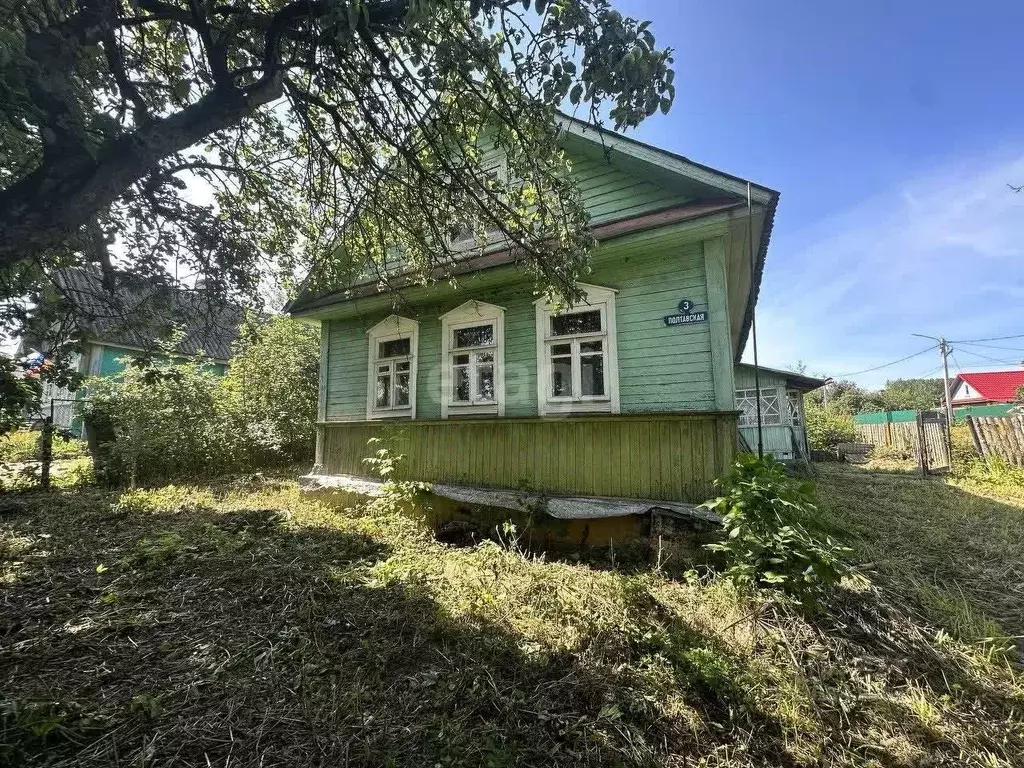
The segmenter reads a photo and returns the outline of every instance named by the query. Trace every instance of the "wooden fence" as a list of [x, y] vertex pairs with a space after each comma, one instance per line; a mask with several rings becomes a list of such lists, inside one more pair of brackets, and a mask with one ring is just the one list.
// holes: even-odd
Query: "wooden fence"
[[967, 416], [966, 421], [970, 429], [976, 450], [987, 459], [997, 457], [1014, 466], [1024, 466], [1024, 415], [1009, 415], [1002, 417], [983, 417]]
[[916, 457], [922, 472], [949, 468], [950, 460], [947, 431], [944, 417], [933, 412], [918, 412], [915, 421], [855, 424], [859, 441], [877, 446], [893, 447]]

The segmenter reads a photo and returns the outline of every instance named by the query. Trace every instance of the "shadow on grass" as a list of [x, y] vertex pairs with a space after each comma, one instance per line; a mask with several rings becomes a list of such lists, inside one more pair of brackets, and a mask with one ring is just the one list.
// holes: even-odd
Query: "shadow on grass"
[[[778, 722], [737, 707], [743, 693], [724, 686], [711, 665], [680, 652], [694, 633], [679, 623], [667, 637], [609, 638], [608, 652], [583, 665], [576, 656], [525, 649], [521, 638], [482, 622], [451, 615], [415, 586], [385, 586], [375, 579], [372, 567], [390, 555], [382, 541], [346, 530], [292, 527], [278, 510], [133, 512], [110, 507], [111, 496], [89, 493], [24, 498], [0, 512], [8, 535], [2, 560], [8, 585], [0, 611], [0, 661], [4, 687], [0, 712], [0, 762], [8, 765], [375, 766], [651, 765], [707, 753], [734, 741], [726, 721], [739, 717], [753, 734], [749, 756], [774, 765], [792, 765]], [[642, 664], [622, 664], [621, 651], [636, 658], [660, 651], [680, 658], [666, 685], [684, 687], [701, 726], [683, 713], [664, 711], [635, 676]]]

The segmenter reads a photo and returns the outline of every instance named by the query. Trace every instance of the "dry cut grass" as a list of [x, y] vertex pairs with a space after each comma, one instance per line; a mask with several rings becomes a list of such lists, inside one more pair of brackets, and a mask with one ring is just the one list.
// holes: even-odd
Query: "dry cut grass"
[[[720, 766], [1011, 766], [1024, 754], [1024, 691], [1009, 656], [921, 616], [913, 597], [893, 588], [845, 589], [818, 612], [802, 613], [758, 595], [740, 595], [710, 578], [673, 579], [641, 564], [628, 571], [540, 559], [489, 542], [468, 549], [442, 545], [416, 522], [381, 508], [336, 511], [301, 496], [292, 483], [255, 479], [223, 485], [110, 494], [88, 491], [0, 497], [0, 566], [5, 596], [0, 608], [0, 764], [15, 766]], [[823, 483], [854, 505], [871, 505], [875, 480], [837, 474]], [[843, 524], [867, 548], [873, 537], [868, 520]], [[901, 575], [874, 545], [880, 572]], [[984, 605], [999, 609], [1004, 602], [990, 596]]]

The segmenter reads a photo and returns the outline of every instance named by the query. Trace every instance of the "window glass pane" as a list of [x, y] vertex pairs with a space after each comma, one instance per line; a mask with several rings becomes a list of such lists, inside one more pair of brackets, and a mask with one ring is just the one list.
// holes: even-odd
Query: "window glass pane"
[[493, 363], [493, 354], [491, 353], [479, 352], [481, 353], [477, 353], [477, 363]]
[[395, 378], [395, 384], [394, 403], [395, 407], [399, 407], [408, 406], [410, 401], [410, 375], [407, 371], [406, 373], [398, 373]]
[[395, 363], [395, 370], [401, 372], [405, 372], [410, 370], [410, 362], [408, 361], [401, 362]]
[[604, 386], [604, 356], [599, 354], [581, 356], [581, 378], [582, 396], [601, 396], [605, 395]]
[[554, 356], [559, 356], [563, 355], [567, 356], [571, 354], [571, 345], [567, 344], [556, 344], [551, 347], [551, 354]]
[[470, 402], [470, 379], [468, 367], [462, 366], [454, 368], [454, 402]]
[[581, 354], [594, 353], [594, 352], [601, 353], [603, 344], [602, 341], [592, 341], [590, 342], [581, 342], [579, 346]]
[[410, 355], [410, 338], [403, 338], [387, 341], [378, 342], [378, 358], [383, 359], [393, 357], [398, 357]]
[[389, 375], [381, 375], [377, 377], [375, 403], [377, 407], [390, 407], [390, 399], [391, 379]]
[[468, 354], [461, 354], [453, 356], [453, 365], [468, 365], [470, 357]]
[[489, 364], [480, 366], [477, 370], [478, 382], [478, 388], [477, 397], [481, 400], [492, 401], [495, 399], [494, 390], [494, 381], [493, 366]]
[[555, 358], [552, 362], [552, 396], [571, 396], [571, 358]]
[[456, 329], [454, 332], [454, 348], [460, 348], [482, 346], [489, 346], [494, 344], [494, 330], [492, 324], [487, 324], [472, 327]]
[[560, 336], [587, 333], [596, 333], [602, 330], [600, 309], [563, 315], [551, 315], [551, 335]]
[[390, 373], [390, 367], [389, 363], [384, 365], [378, 366], [378, 373], [382, 374], [386, 374]]

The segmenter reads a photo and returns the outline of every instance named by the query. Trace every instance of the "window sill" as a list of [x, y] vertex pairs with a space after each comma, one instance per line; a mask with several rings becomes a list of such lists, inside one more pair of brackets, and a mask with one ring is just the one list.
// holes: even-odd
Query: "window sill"
[[411, 418], [412, 414], [410, 409], [381, 412], [373, 412], [367, 415], [369, 420], [381, 420], [407, 418]]
[[497, 404], [448, 404], [447, 409], [447, 414], [448, 418], [452, 418], [467, 417], [485, 415], [496, 415], [500, 412]]
[[611, 400], [592, 401], [549, 401], [544, 404], [542, 415], [552, 415], [576, 413], [613, 413]]

